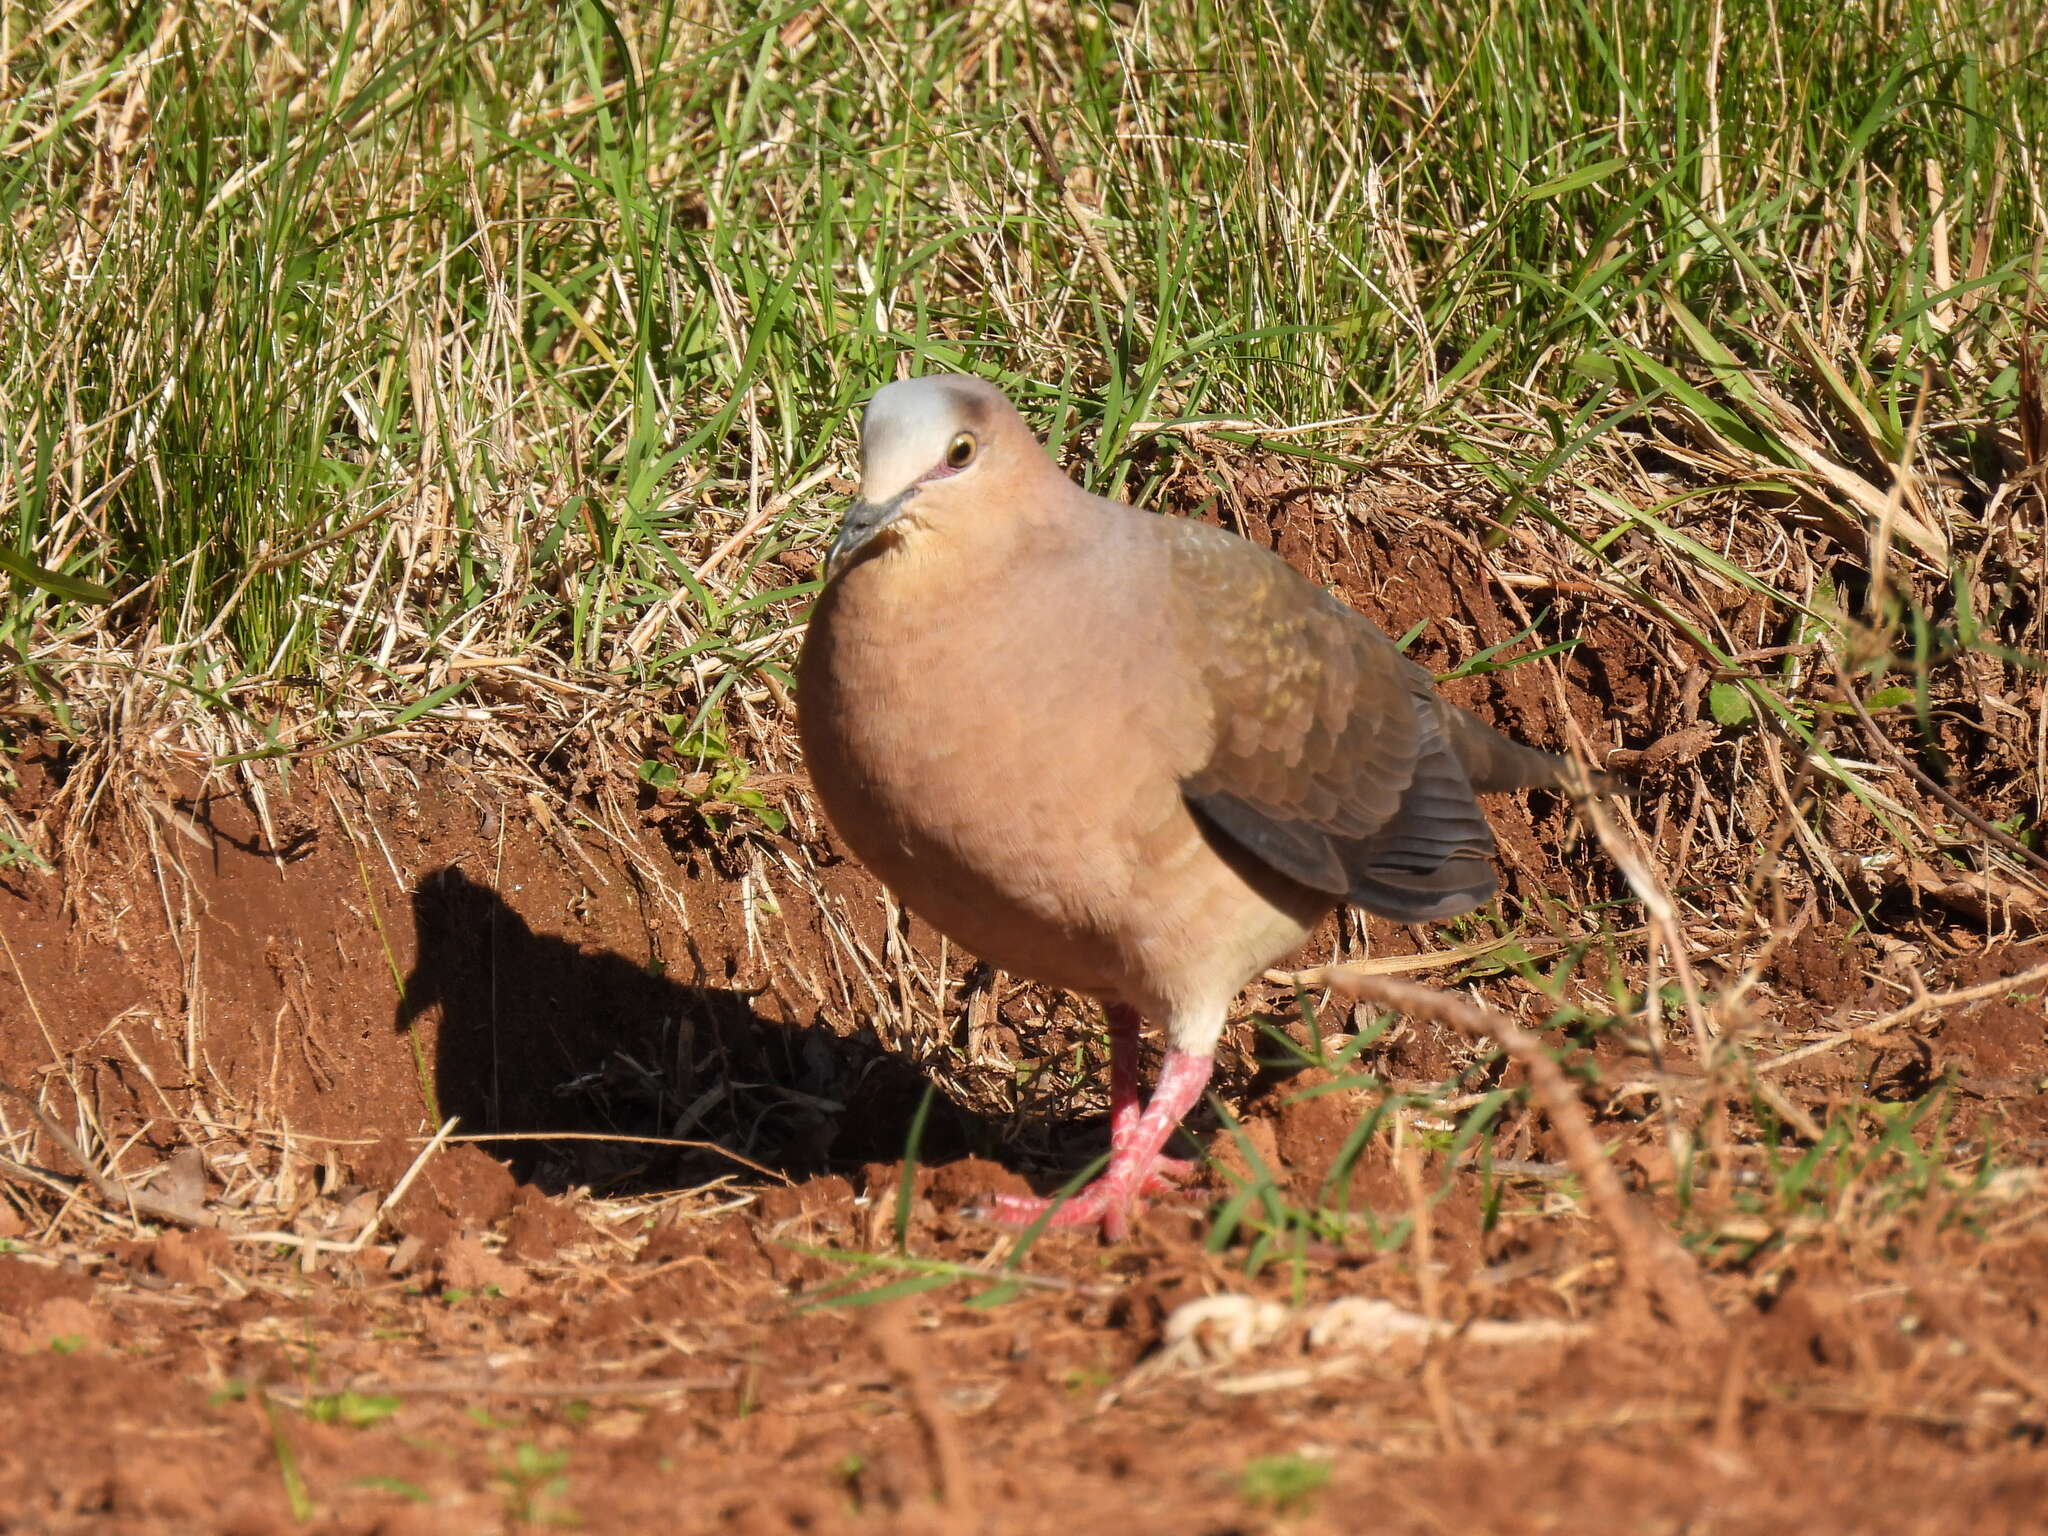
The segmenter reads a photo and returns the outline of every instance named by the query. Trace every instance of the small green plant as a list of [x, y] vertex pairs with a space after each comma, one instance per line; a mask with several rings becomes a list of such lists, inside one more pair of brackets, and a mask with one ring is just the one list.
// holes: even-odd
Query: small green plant
[[385, 1394], [364, 1394], [346, 1390], [339, 1393], [311, 1397], [306, 1403], [304, 1410], [308, 1418], [321, 1423], [340, 1424], [355, 1428], [365, 1428], [384, 1421], [394, 1415], [401, 1406], [401, 1400], [396, 1396]]
[[927, 1083], [907, 1132], [905, 1150], [896, 1193], [893, 1223], [895, 1246], [899, 1253], [906, 1252], [917, 1170], [924, 1134], [937, 1088]]
[[41, 873], [50, 873], [54, 868], [30, 844], [7, 825], [0, 823], [0, 871], [17, 868], [31, 869]]
[[[1076, 1193], [1105, 1166], [1106, 1157], [1097, 1157], [1073, 1176], [1056, 1193], [1053, 1204], [1022, 1230], [998, 1264], [979, 1266], [909, 1255], [907, 1248], [916, 1171], [927, 1121], [937, 1090], [927, 1086], [906, 1135], [905, 1151], [894, 1200], [894, 1253], [878, 1254], [789, 1244], [793, 1251], [849, 1265], [849, 1274], [824, 1286], [806, 1305], [812, 1308], [855, 1308], [919, 1294], [962, 1281], [979, 1283], [980, 1288], [964, 1301], [967, 1306], [983, 1311], [1003, 1305], [1037, 1281], [1020, 1266], [1047, 1227], [1058, 1202]], [[863, 1289], [861, 1283], [877, 1272], [897, 1274], [901, 1277]]]
[[1331, 1468], [1328, 1462], [1295, 1453], [1257, 1458], [1246, 1464], [1239, 1476], [1239, 1492], [1244, 1501], [1255, 1508], [1285, 1515], [1305, 1508], [1330, 1480]]
[[267, 1393], [262, 1393], [261, 1403], [270, 1433], [271, 1447], [287, 1502], [294, 1520], [303, 1523], [311, 1520], [317, 1511], [296, 1458], [296, 1454], [286, 1428], [285, 1417], [277, 1401]]
[[1104, 1367], [1071, 1366], [1061, 1373], [1060, 1384], [1069, 1395], [1077, 1398], [1097, 1394], [1108, 1388], [1115, 1379], [1113, 1373]]
[[637, 776], [655, 789], [674, 791], [690, 802], [708, 827], [722, 832], [737, 813], [747, 813], [776, 833], [787, 825], [783, 813], [769, 805], [763, 793], [746, 785], [750, 766], [732, 750], [720, 733], [708, 726], [689, 731], [687, 716], [667, 715], [662, 722], [673, 757], [696, 765], [682, 772], [675, 763], [652, 757], [639, 762]]
[[[1496, 644], [1484, 648], [1466, 657], [1455, 666], [1437, 677], [1439, 683], [1471, 677], [1483, 677], [1573, 651], [1583, 642], [1577, 638], [1563, 640], [1502, 660], [1500, 654], [1509, 647], [1536, 636], [1550, 613], [1547, 609], [1538, 613], [1527, 627]], [[1419, 632], [1419, 626], [1403, 639], [1410, 638]]]
[[578, 1517], [563, 1501], [568, 1491], [567, 1469], [571, 1458], [568, 1452], [542, 1449], [530, 1442], [521, 1442], [514, 1448], [510, 1461], [496, 1469], [495, 1478], [504, 1491], [508, 1517], [518, 1523], [561, 1526], [578, 1524]]
[[1737, 683], [1717, 682], [1709, 688], [1709, 706], [1714, 719], [1722, 726], [1731, 728], [1749, 724], [1755, 718], [1755, 708], [1746, 690]]
[[859, 1484], [867, 1465], [866, 1459], [860, 1452], [849, 1452], [836, 1463], [833, 1470], [835, 1478], [844, 1488], [849, 1509], [855, 1513], [860, 1513], [865, 1505]]

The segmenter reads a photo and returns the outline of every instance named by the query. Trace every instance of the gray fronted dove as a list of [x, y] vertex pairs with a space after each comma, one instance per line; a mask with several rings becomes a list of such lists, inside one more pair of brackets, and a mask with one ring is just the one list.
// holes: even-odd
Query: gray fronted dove
[[[1120, 1238], [1135, 1208], [1179, 1169], [1163, 1147], [1204, 1090], [1228, 1008], [1245, 983], [1294, 949], [1341, 902], [1410, 923], [1466, 912], [1494, 894], [1493, 839], [1474, 793], [1562, 782], [1565, 760], [1512, 742], [1436, 694], [1432, 679], [1376, 627], [1264, 549], [1219, 528], [1094, 497], [1066, 479], [1001, 392], [972, 377], [938, 376], [891, 383], [875, 393], [862, 420], [862, 487], [831, 549], [801, 656], [797, 700], [802, 745], [821, 805], [844, 843], [911, 909], [990, 965], [1104, 1001], [1111, 1024], [1111, 1158], [1105, 1174], [1054, 1212], [1055, 1225], [1095, 1225]], [[1169, 1046], [1151, 1102], [1140, 1112], [1136, 1059], [1139, 1018], [1163, 1021]], [[1006, 1195], [995, 1214], [1027, 1222], [1046, 1202]]]

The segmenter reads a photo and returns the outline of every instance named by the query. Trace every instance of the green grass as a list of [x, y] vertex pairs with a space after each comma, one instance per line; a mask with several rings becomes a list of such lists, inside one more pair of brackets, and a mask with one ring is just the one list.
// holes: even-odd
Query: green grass
[[2011, 1172], [1989, 1121], [1957, 1130], [1954, 1086], [1944, 1083], [1920, 1095], [1894, 1100], [1859, 1096], [1828, 1115], [1817, 1141], [1791, 1135], [1761, 1099], [1751, 1109], [1763, 1132], [1754, 1142], [1756, 1168], [1729, 1205], [1692, 1236], [1696, 1247], [1720, 1260], [1760, 1267], [1770, 1258], [1814, 1241], [1847, 1236], [1888, 1257], [1907, 1247], [1917, 1228], [1981, 1232], [2006, 1200], [2000, 1176]]
[[371, 1427], [393, 1417], [403, 1405], [398, 1397], [387, 1394], [366, 1394], [345, 1390], [338, 1393], [320, 1395], [308, 1398], [303, 1411], [316, 1422], [341, 1424], [353, 1428]]
[[[1958, 1127], [1956, 1088], [1947, 1080], [1916, 1093], [1888, 1083], [1833, 1097], [1814, 1134], [1787, 1122], [1754, 1079], [1714, 1112], [1740, 1121], [1717, 1135], [1695, 1123], [1670, 1187], [1646, 1191], [1654, 1201], [1671, 1200], [1681, 1235], [1702, 1256], [1731, 1267], [1764, 1267], [1804, 1244], [1831, 1242], [1891, 1257], [1914, 1226], [1979, 1232], [2013, 1197], [2008, 1178], [2024, 1165], [2003, 1147], [1993, 1118]], [[1537, 1204], [1513, 1198], [1494, 1164], [1496, 1129], [1526, 1111], [1527, 1089], [1492, 1086], [1505, 1059], [1496, 1051], [1479, 1055], [1464, 1070], [1427, 1090], [1398, 1091], [1362, 1068], [1393, 1018], [1387, 1014], [1347, 1037], [1329, 1037], [1304, 997], [1299, 1039], [1265, 1025], [1266, 1068], [1311, 1074], [1309, 1085], [1281, 1093], [1275, 1111], [1335, 1092], [1361, 1095], [1365, 1105], [1323, 1171], [1312, 1193], [1266, 1161], [1226, 1104], [1217, 1104], [1223, 1123], [1211, 1146], [1224, 1186], [1205, 1241], [1210, 1253], [1231, 1255], [1249, 1276], [1281, 1266], [1298, 1305], [1317, 1256], [1336, 1248], [1359, 1254], [1404, 1250], [1415, 1238], [1415, 1201], [1376, 1211], [1353, 1187], [1363, 1161], [1395, 1162], [1395, 1120], [1418, 1111], [1446, 1128], [1428, 1131], [1411, 1118], [1406, 1129], [1429, 1159], [1419, 1194], [1433, 1209], [1459, 1193], [1474, 1197], [1483, 1233], [1556, 1201], [1584, 1202], [1576, 1174], [1549, 1177]], [[1548, 1020], [1559, 1062], [1594, 1086], [1604, 1074], [1588, 1049], [1603, 1034], [1640, 1037], [1643, 999], [1617, 997], [1621, 1011], [1607, 1015], [1564, 1004]], [[1702, 1187], [1715, 1156], [1731, 1157], [1726, 1197], [1708, 1199]], [[1724, 1049], [1715, 1066], [1733, 1088], [1746, 1071], [1740, 1052]], [[1463, 1108], [1451, 1118], [1443, 1106], [1456, 1098]], [[1524, 979], [1542, 984], [1526, 964]]]
[[[685, 738], [712, 724], [736, 678], [785, 663], [802, 584], [773, 557], [817, 538], [833, 507], [819, 474], [845, 462], [848, 411], [898, 368], [969, 367], [1005, 382], [1096, 487], [1150, 496], [1202, 417], [1229, 418], [1234, 436], [1342, 420], [1270, 441], [1311, 469], [1405, 451], [1471, 462], [1503, 495], [1502, 517], [1556, 516], [1544, 499], [1602, 452], [1659, 449], [1689, 471], [1664, 507], [1614, 506], [1605, 529], [1576, 528], [1618, 572], [1648, 545], [1682, 548], [1705, 485], [1784, 490], [1859, 545], [1919, 419], [1918, 454], [1966, 463], [2019, 401], [2018, 343], [2040, 256], [2048, 85], [2022, 8], [1928, 0], [1882, 8], [1714, 2], [1641, 8], [1220, 6], [1205, 0], [1034, 13], [881, 3], [825, 13], [706, 4], [383, 7], [282, 0], [256, 24], [201, 4], [89, 4], [0, 34], [0, 543], [10, 563], [0, 634], [37, 709], [100, 697], [134, 679], [234, 720], [236, 741], [277, 751], [468, 704], [478, 655], [656, 685], [687, 679]], [[744, 527], [748, 535], [700, 577], [706, 554]]]

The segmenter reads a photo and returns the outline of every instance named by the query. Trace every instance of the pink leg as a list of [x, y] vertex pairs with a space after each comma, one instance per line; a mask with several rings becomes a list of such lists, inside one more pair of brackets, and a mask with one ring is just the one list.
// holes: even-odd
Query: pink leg
[[[1138, 1129], [1142, 1108], [1138, 1077], [1140, 1014], [1126, 1004], [1111, 1004], [1107, 1010], [1111, 1049], [1110, 1056], [1111, 1154], [1127, 1149]], [[1185, 1160], [1158, 1156], [1141, 1192], [1152, 1196], [1170, 1191], [1175, 1181], [1184, 1180], [1193, 1173], [1193, 1165]]]
[[[1106, 1239], [1119, 1242], [1127, 1235], [1131, 1216], [1140, 1208], [1143, 1195], [1153, 1191], [1166, 1142], [1204, 1092], [1211, 1073], [1212, 1057], [1168, 1050], [1151, 1103], [1118, 1135], [1118, 1107], [1112, 1110], [1112, 1147], [1108, 1171], [1053, 1211], [1050, 1226], [1073, 1227], [1100, 1224]], [[1004, 1222], [1027, 1225], [1043, 1214], [1051, 1202], [1041, 1198], [999, 1195], [990, 1214]], [[1115, 1049], [1113, 1036], [1112, 1095], [1116, 1095]], [[1135, 1082], [1131, 1082], [1131, 1105], [1135, 1109]]]

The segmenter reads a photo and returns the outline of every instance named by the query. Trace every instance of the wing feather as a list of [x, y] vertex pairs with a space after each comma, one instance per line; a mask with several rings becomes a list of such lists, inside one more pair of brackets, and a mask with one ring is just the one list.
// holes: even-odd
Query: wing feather
[[1489, 789], [1554, 779], [1556, 759], [1513, 743], [1437, 697], [1430, 675], [1406, 659], [1379, 628], [1302, 577], [1277, 556], [1217, 528], [1166, 517], [1159, 522], [1169, 549], [1177, 635], [1197, 664], [1214, 723], [1209, 758], [1182, 780], [1184, 797], [1211, 826], [1272, 869], [1304, 886], [1400, 920], [1419, 921], [1471, 909], [1494, 894], [1493, 835], [1475, 799], [1475, 779]]

